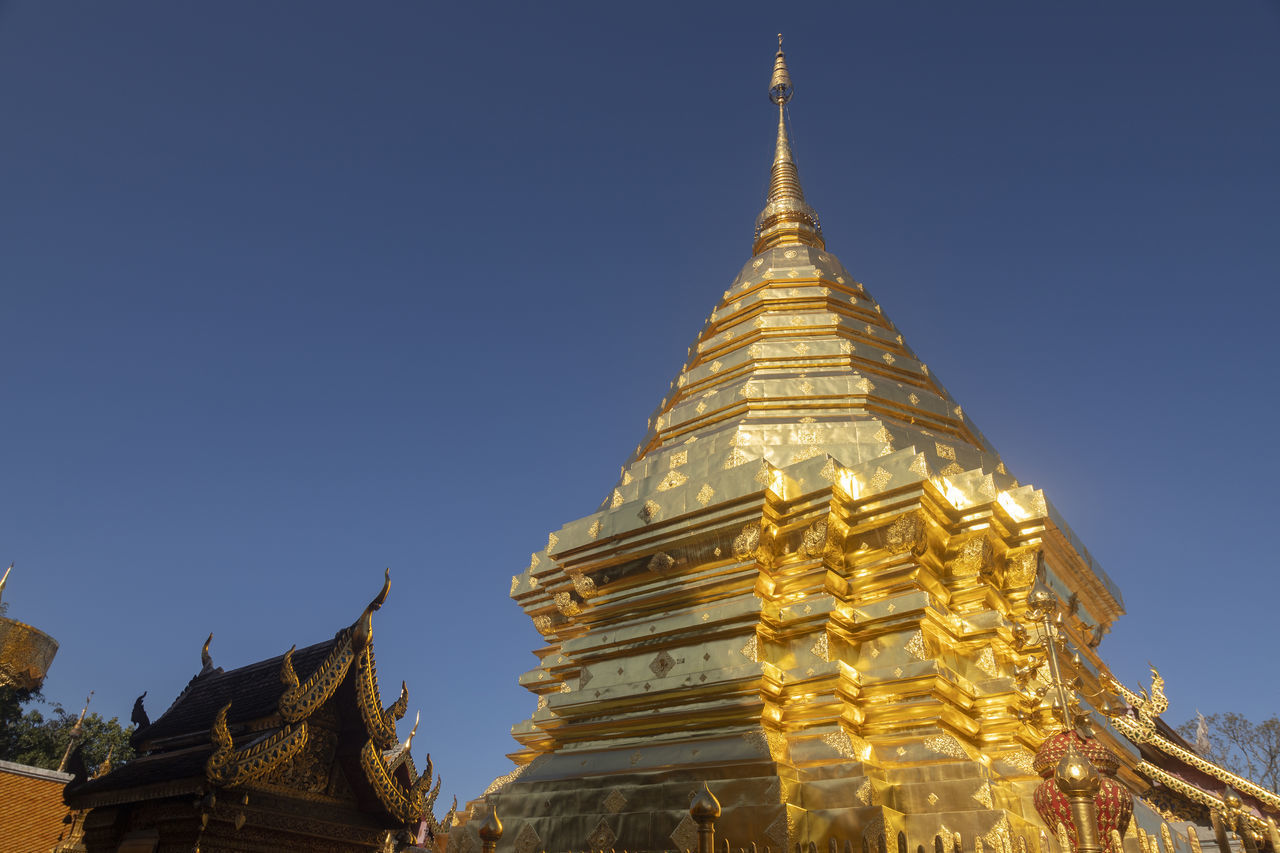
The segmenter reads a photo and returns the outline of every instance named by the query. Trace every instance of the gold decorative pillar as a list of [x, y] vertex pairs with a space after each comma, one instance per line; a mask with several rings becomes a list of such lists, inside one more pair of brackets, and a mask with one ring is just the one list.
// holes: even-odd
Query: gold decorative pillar
[[1056, 770], [1055, 781], [1059, 789], [1069, 801], [1078, 841], [1075, 850], [1079, 853], [1102, 853], [1102, 846], [1099, 842], [1095, 798], [1099, 792], [1102, 780], [1095, 767], [1071, 745]]

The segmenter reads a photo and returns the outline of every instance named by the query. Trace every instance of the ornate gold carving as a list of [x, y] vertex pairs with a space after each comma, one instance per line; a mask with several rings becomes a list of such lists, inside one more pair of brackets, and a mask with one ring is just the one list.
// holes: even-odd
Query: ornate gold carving
[[982, 838], [998, 853], [1012, 853], [1011, 830], [1007, 817], [1002, 814], [999, 819]]
[[689, 851], [697, 849], [697, 824], [689, 814], [685, 813], [680, 821], [669, 836], [676, 845], [676, 851]]
[[594, 597], [598, 591], [595, 583], [593, 579], [580, 572], [575, 572], [569, 575], [576, 591], [580, 597], [585, 600]]
[[407, 789], [395, 780], [384, 761], [379, 748], [371, 740], [366, 742], [360, 753], [360, 762], [367, 780], [385, 809], [396, 818], [405, 823], [415, 822], [421, 818], [426, 808], [426, 795], [430, 780], [430, 762], [426, 771]]
[[697, 493], [696, 498], [702, 506], [706, 506], [711, 501], [716, 491], [708, 484], [704, 483]]
[[597, 538], [601, 530], [601, 519], [595, 519], [589, 527], [587, 532], [589, 537], [593, 540]]
[[569, 592], [565, 591], [556, 593], [554, 597], [554, 601], [557, 608], [562, 614], [568, 617], [572, 617], [578, 615], [581, 611], [578, 603], [574, 600]]
[[647, 500], [640, 511], [639, 516], [643, 522], [648, 523], [659, 518], [662, 511], [660, 505], [652, 500]]
[[486, 797], [491, 794], [501, 790], [507, 785], [519, 778], [530, 766], [525, 764], [517, 767], [508, 773], [494, 779], [484, 791], [482, 796]]
[[811, 524], [803, 535], [800, 550], [802, 555], [809, 557], [821, 556], [825, 547], [827, 539], [827, 523], [824, 519]]
[[366, 645], [357, 659], [355, 684], [357, 703], [370, 737], [380, 750], [389, 750], [398, 743], [395, 723], [406, 713], [408, 700], [407, 689], [403, 684], [400, 698], [384, 710], [382, 706], [377, 683], [376, 668], [371, 648]]
[[995, 756], [997, 760], [1002, 761], [1014, 767], [1026, 775], [1036, 775], [1033, 765], [1033, 753], [1024, 748], [1020, 748], [1000, 753]]
[[791, 459], [791, 464], [799, 463], [823, 454], [822, 448], [810, 445], [803, 447], [794, 453]]
[[788, 848], [791, 827], [788, 818], [789, 814], [784, 804], [782, 814], [772, 822], [765, 832], [766, 838], [779, 848], [784, 849]]
[[292, 663], [293, 647], [284, 655], [279, 679], [286, 687], [278, 703], [278, 709], [284, 722], [294, 722], [307, 718], [332, 696], [345, 677], [354, 658], [349, 630], [339, 635], [333, 648], [320, 667], [301, 685]]
[[605, 810], [613, 814], [617, 814], [626, 806], [627, 802], [626, 798], [619, 789], [615, 787], [611, 791], [602, 802]]
[[227, 723], [227, 715], [231, 705], [229, 701], [217, 713], [211, 729], [211, 739], [215, 748], [206, 763], [205, 774], [211, 784], [227, 787], [235, 787], [264, 776], [297, 755], [307, 743], [307, 725], [305, 721], [286, 725], [269, 737], [241, 750], [235, 748]]
[[760, 527], [758, 523], [745, 525], [733, 542], [733, 551], [736, 558], [740, 560], [744, 560], [755, 556], [760, 543]]
[[587, 839], [588, 850], [599, 851], [611, 850], [617, 837], [616, 833], [605, 819], [601, 818]]
[[834, 750], [840, 755], [845, 758], [857, 760], [858, 756], [855, 745], [847, 732], [842, 730], [837, 732], [825, 734], [821, 736], [821, 741]]
[[984, 646], [975, 659], [975, 666], [989, 677], [994, 678], [998, 677], [999, 673], [993, 649], [989, 646]]
[[993, 546], [986, 536], [979, 535], [966, 541], [951, 564], [954, 574], [968, 576], [983, 574], [989, 570], [994, 560], [995, 555]]
[[904, 650], [913, 657], [922, 661], [930, 659], [930, 652], [924, 638], [922, 630], [917, 630], [903, 647]]
[[542, 842], [531, 821], [526, 821], [522, 826], [520, 830], [515, 837], [514, 846], [515, 853], [535, 853], [541, 848]]
[[968, 752], [960, 742], [952, 735], [939, 735], [924, 739], [924, 746], [934, 752], [956, 758], [969, 758]]
[[1280, 796], [1203, 758], [1197, 754], [1174, 743], [1158, 733], [1155, 720], [1169, 706], [1163, 690], [1164, 680], [1154, 668], [1150, 695], [1136, 694], [1114, 679], [1109, 680], [1112, 685], [1138, 713], [1137, 720], [1122, 714], [1110, 717], [1110, 722], [1125, 735], [1140, 743], [1148, 743], [1180, 761], [1257, 799], [1271, 809], [1280, 811]]
[[872, 491], [880, 491], [887, 487], [893, 476], [891, 472], [882, 467], [878, 467], [869, 482]]
[[971, 794], [971, 798], [988, 809], [993, 809], [993, 801], [991, 787], [989, 782], [984, 782], [980, 787]]
[[753, 633], [744, 646], [740, 649], [740, 653], [745, 657], [754, 662], [758, 662], [758, 639], [757, 635]]
[[814, 655], [824, 661], [830, 661], [829, 641], [827, 632], [824, 629], [810, 651]]
[[307, 742], [298, 754], [275, 768], [262, 779], [264, 783], [320, 795], [325, 793], [329, 784], [329, 774], [337, 746], [337, 733], [316, 725], [308, 725]]
[[1038, 561], [1038, 548], [1034, 547], [1006, 553], [1006, 568], [1005, 579], [1007, 586], [1015, 588], [1026, 586], [1034, 582]]
[[672, 470], [662, 479], [656, 487], [658, 491], [667, 491], [682, 485], [688, 480], [687, 476], [678, 471]]
[[898, 517], [887, 529], [885, 533], [885, 547], [890, 553], [897, 554], [905, 552], [909, 550], [918, 555], [922, 553], [926, 544], [926, 525], [922, 514], [917, 510], [913, 510]]
[[662, 678], [666, 676], [676, 664], [675, 660], [666, 650], [662, 650], [649, 664], [649, 668], [657, 678]]
[[[1222, 810], [1226, 807], [1222, 799], [1188, 783], [1146, 761], [1140, 761], [1136, 767], [1139, 772], [1156, 782], [1211, 810]], [[1265, 831], [1266, 823], [1247, 812], [1240, 812], [1240, 817], [1250, 824], [1250, 826], [1259, 831]]]
[[657, 552], [652, 556], [647, 565], [649, 571], [662, 573], [669, 570], [675, 565], [675, 558], [664, 552]]

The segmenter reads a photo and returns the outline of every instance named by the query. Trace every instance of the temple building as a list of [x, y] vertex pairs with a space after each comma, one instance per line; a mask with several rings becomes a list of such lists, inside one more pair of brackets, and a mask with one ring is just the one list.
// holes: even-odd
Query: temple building
[[[1021, 482], [890, 320], [870, 292], [828, 249], [818, 215], [805, 199], [786, 129], [792, 80], [780, 48], [768, 89], [779, 121], [768, 195], [756, 222], [751, 254], [722, 296], [599, 509], [556, 530], [509, 587], [544, 639], [536, 666], [519, 679], [537, 697], [532, 716], [514, 727], [516, 770], [493, 784], [450, 838], [451, 852], [479, 851], [476, 817], [495, 807], [505, 826], [499, 850], [665, 850], [697, 847], [689, 800], [705, 782], [723, 808], [716, 830], [734, 847], [839, 846], [844, 849], [951, 850], [954, 837], [1001, 851], [1048, 851], [1059, 839], [1037, 814], [1032, 794], [1046, 767], [1036, 754], [1051, 735], [1088, 717], [1095, 722], [1087, 741], [1123, 789], [1140, 794], [1169, 790], [1112, 718], [1136, 721], [1135, 694], [1114, 684], [1097, 648], [1124, 608], [1120, 593], [1038, 487]], [[1160, 804], [1154, 794], [1120, 830], [1131, 853], [1181, 818], [1190, 794]], [[1200, 853], [1180, 828], [1166, 853]]]
[[407, 688], [387, 707], [382, 706], [372, 643], [372, 614], [384, 604], [389, 588], [389, 571], [382, 590], [354, 623], [338, 631], [332, 639], [229, 671], [214, 667], [207, 642], [202, 653], [202, 669], [160, 717], [150, 722], [140, 699], [135, 704], [133, 745], [139, 756], [100, 777], [87, 779], [82, 770], [65, 788], [66, 804], [83, 814], [76, 848], [85, 853], [146, 853], [175, 850], [209, 853], [296, 850], [344, 853], [425, 849], [443, 835], [453, 813], [438, 823], [432, 812], [441, 783], [433, 785], [430, 759], [420, 774], [411, 755], [413, 731], [402, 744], [395, 726], [408, 710]]

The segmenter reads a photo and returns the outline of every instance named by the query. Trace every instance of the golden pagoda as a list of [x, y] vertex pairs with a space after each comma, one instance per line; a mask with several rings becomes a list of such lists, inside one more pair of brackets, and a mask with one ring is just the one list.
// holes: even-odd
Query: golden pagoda
[[[1063, 687], [1048, 659], [1068, 648], [1071, 698], [1114, 713], [1100, 698], [1118, 693], [1095, 649], [1123, 608], [1120, 594], [1038, 488], [1019, 481], [858, 280], [827, 249], [817, 214], [804, 198], [786, 127], [793, 89], [780, 40], [768, 90], [779, 121], [768, 196], [756, 223], [752, 254], [716, 306], [614, 487], [596, 512], [562, 526], [511, 582], [510, 592], [544, 637], [537, 666], [518, 680], [538, 697], [532, 716], [514, 727], [516, 771], [496, 781], [450, 836], [450, 853], [479, 852], [478, 819], [495, 807], [505, 826], [499, 850], [666, 850], [698, 847], [689, 802], [705, 783], [724, 809], [715, 827], [734, 847], [785, 849], [812, 843], [833, 850], [950, 850], [957, 835], [1004, 853], [1051, 850], [1050, 838], [1030, 802], [1038, 778], [1032, 757], [1069, 709], [1053, 706]], [[1033, 591], [1061, 602], [1050, 642], [1029, 643], [1028, 597]], [[1135, 769], [1139, 759], [1104, 722], [1096, 735], [1120, 756], [1117, 778], [1136, 791], [1150, 786]]]

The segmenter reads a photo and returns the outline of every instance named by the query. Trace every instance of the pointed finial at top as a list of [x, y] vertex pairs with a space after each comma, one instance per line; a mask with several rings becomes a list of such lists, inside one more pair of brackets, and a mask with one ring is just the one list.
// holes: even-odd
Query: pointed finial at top
[[385, 571], [383, 584], [377, 596], [371, 601], [353, 627], [353, 643], [359, 649], [363, 649], [371, 639], [372, 631], [372, 613], [380, 609], [386, 601], [390, 586], [390, 570], [388, 566]]
[[11, 572], [14, 567], [15, 563], [11, 562], [11, 563], [4, 573], [3, 578], [0, 578], [0, 599], [2, 599], [4, 589], [7, 584], [7, 581]]
[[785, 108], [792, 98], [794, 90], [781, 46], [782, 37], [779, 33], [779, 46], [769, 87], [769, 98], [779, 109], [777, 138], [768, 194], [765, 207], [757, 218], [753, 254], [758, 254], [775, 246], [800, 244], [821, 248], [825, 246], [817, 213], [805, 202], [786, 129]]
[[783, 36], [779, 32], [778, 37], [779, 47], [776, 55], [774, 68], [769, 87], [770, 100], [776, 105], [784, 105], [791, 100], [794, 90], [789, 75], [785, 60], [785, 55], [782, 49]]
[[201, 674], [212, 671], [213, 665], [210, 652], [210, 648], [213, 637], [213, 633], [211, 632], [202, 647], [201, 652], [201, 661], [202, 665]]
[[420, 722], [420, 711], [418, 711], [415, 716], [415, 720], [412, 728], [406, 740], [403, 745], [403, 749], [407, 751], [410, 749]]

